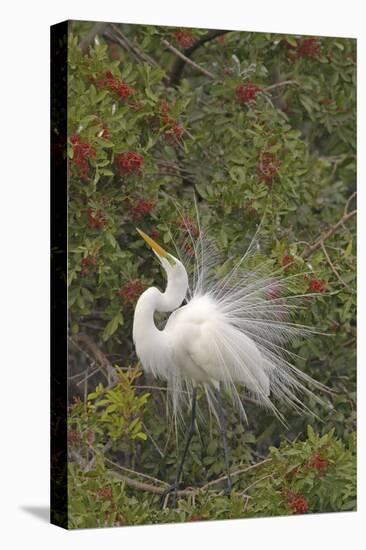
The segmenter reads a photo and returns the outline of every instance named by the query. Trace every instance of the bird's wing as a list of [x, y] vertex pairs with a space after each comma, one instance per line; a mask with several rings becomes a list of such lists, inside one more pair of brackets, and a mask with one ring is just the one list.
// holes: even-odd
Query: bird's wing
[[265, 371], [262, 355], [254, 342], [242, 332], [232, 325], [220, 313], [212, 300], [203, 295], [202, 297], [194, 299], [185, 306], [176, 311], [170, 318], [166, 326], [174, 353], [174, 358], [177, 368], [184, 375], [198, 382], [222, 382], [227, 385], [238, 383], [243, 384], [256, 395], [269, 396], [269, 378]]

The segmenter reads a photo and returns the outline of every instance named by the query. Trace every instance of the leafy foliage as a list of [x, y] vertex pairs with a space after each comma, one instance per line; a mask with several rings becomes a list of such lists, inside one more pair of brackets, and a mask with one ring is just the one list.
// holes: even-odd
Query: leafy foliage
[[141, 500], [141, 493], [130, 489], [115, 471], [108, 470], [101, 459], [96, 468], [91, 472], [81, 472], [74, 464], [70, 464], [70, 527], [101, 527], [105, 526], [190, 521], [213, 519], [228, 519], [283, 515], [292, 515], [315, 512], [329, 512], [354, 510], [356, 505], [356, 481], [355, 440], [352, 436], [346, 445], [334, 437], [333, 430], [320, 437], [308, 426], [308, 439], [294, 443], [283, 442], [279, 448], [271, 448], [268, 457], [250, 469], [241, 468], [243, 472], [234, 483], [234, 489], [230, 499], [222, 495], [222, 491], [212, 487], [179, 501], [177, 509], [161, 508], [159, 498], [151, 495]]
[[[356, 41], [344, 38], [287, 36], [232, 31], [217, 36], [203, 29], [180, 29], [133, 25], [114, 25], [83, 52], [78, 45], [91, 29], [91, 23], [73, 22], [69, 38], [68, 103], [68, 170], [69, 311], [70, 331], [69, 368], [70, 383], [69, 438], [70, 527], [84, 527], [255, 516], [354, 509], [355, 505], [355, 291], [355, 225], [353, 217], [356, 161], [355, 118]], [[161, 270], [135, 231], [136, 224], [174, 253], [172, 238], [182, 247], [187, 247], [187, 228], [196, 231], [193, 191], [197, 197], [200, 217], [224, 257], [237, 261], [262, 220], [260, 257], [265, 257], [291, 280], [294, 293], [304, 294], [304, 309], [298, 312], [298, 322], [315, 327], [320, 333], [304, 343], [294, 342], [293, 351], [298, 355], [297, 366], [332, 389], [326, 409], [309, 399], [306, 404], [316, 416], [298, 416], [287, 410], [288, 430], [250, 401], [245, 403], [250, 426], [243, 426], [229, 410], [227, 419], [232, 471], [269, 460], [238, 477], [230, 500], [215, 490], [180, 498], [177, 510], [159, 507], [159, 494], [130, 485], [125, 476], [161, 488], [173, 479], [184, 436], [166, 421], [166, 389], [139, 371], [131, 339], [133, 308], [141, 292], [150, 285], [165, 286]], [[221, 476], [224, 468], [219, 431], [213, 422], [194, 436], [185, 469], [183, 486], [199, 488]], [[179, 59], [167, 46], [174, 46], [196, 63], [178, 67]], [[325, 474], [310, 466], [311, 459], [327, 465]], [[170, 199], [179, 203], [179, 214]], [[203, 396], [198, 396], [204, 414]]]

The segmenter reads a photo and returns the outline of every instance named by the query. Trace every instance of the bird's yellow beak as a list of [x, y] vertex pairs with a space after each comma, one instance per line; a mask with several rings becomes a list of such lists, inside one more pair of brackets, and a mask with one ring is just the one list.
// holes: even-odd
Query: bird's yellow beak
[[137, 231], [140, 235], [150, 246], [160, 257], [166, 257], [168, 253], [158, 244], [150, 237], [141, 230], [137, 228], [136, 229]]

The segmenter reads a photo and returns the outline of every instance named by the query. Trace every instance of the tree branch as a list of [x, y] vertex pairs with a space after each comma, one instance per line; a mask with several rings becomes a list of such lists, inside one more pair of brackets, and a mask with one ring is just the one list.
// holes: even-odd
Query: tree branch
[[102, 368], [105, 368], [108, 373], [113, 381], [116, 381], [118, 377], [117, 376], [114, 368], [100, 348], [97, 345], [88, 335], [83, 333], [80, 333], [74, 336], [70, 339], [75, 343], [85, 347], [95, 358]]
[[[206, 76], [212, 79], [215, 79], [215, 76], [210, 72], [199, 65], [193, 61], [179, 50], [172, 45], [165, 39], [161, 39], [162, 44], [179, 58], [184, 64], [188, 64]], [[170, 83], [172, 83], [171, 80], [170, 78]]]
[[296, 84], [294, 85], [300, 86], [300, 85], [297, 81], [293, 80], [285, 80], [287, 81], [283, 81], [275, 83], [263, 89], [263, 91], [267, 91], [281, 87], [285, 86], [289, 84]]
[[350, 290], [352, 290], [348, 284], [344, 281], [336, 269], [331, 260], [325, 246], [323, 241], [321, 244], [321, 247], [326, 258], [331, 269], [335, 275], [341, 283], [344, 286]]
[[[200, 47], [207, 42], [211, 41], [220, 36], [231, 31], [223, 30], [214, 30], [209, 32], [198, 40], [190, 47], [186, 49], [184, 54], [177, 50], [181, 56], [177, 54], [177, 58], [172, 67], [170, 73], [170, 78], [169, 78], [171, 86], [177, 86], [179, 83], [183, 73], [185, 65], [191, 57], [194, 52]], [[207, 76], [211, 78], [215, 78], [210, 72]]]
[[[246, 467], [241, 469], [235, 470], [230, 472], [230, 477], [233, 477], [249, 471], [262, 465], [272, 460], [271, 458], [267, 458], [255, 464]], [[197, 489], [197, 493], [199, 492], [203, 492], [208, 489], [212, 486], [217, 484], [227, 479], [228, 475], [224, 475], [217, 479], [209, 482], [200, 488]]]
[[302, 255], [303, 258], [306, 259], [308, 258], [321, 247], [324, 242], [333, 236], [333, 235], [338, 229], [341, 226], [356, 214], [357, 210], [356, 209], [351, 212], [344, 214], [340, 220], [336, 224], [331, 227], [312, 245], [305, 249]]

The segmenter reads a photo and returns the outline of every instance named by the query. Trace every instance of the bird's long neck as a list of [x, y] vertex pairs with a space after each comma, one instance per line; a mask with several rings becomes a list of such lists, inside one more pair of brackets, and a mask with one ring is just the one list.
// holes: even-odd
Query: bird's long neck
[[186, 272], [178, 272], [174, 277], [168, 278], [168, 283], [165, 292], [161, 293], [157, 288], [153, 287], [148, 289], [140, 296], [135, 309], [133, 328], [133, 341], [134, 339], [137, 354], [145, 368], [152, 371], [155, 374], [159, 374], [158, 370], [162, 367], [169, 353], [169, 343], [165, 332], [158, 329], [155, 324], [154, 317], [154, 312], [169, 312], [179, 307], [185, 298], [188, 286], [188, 280]]

